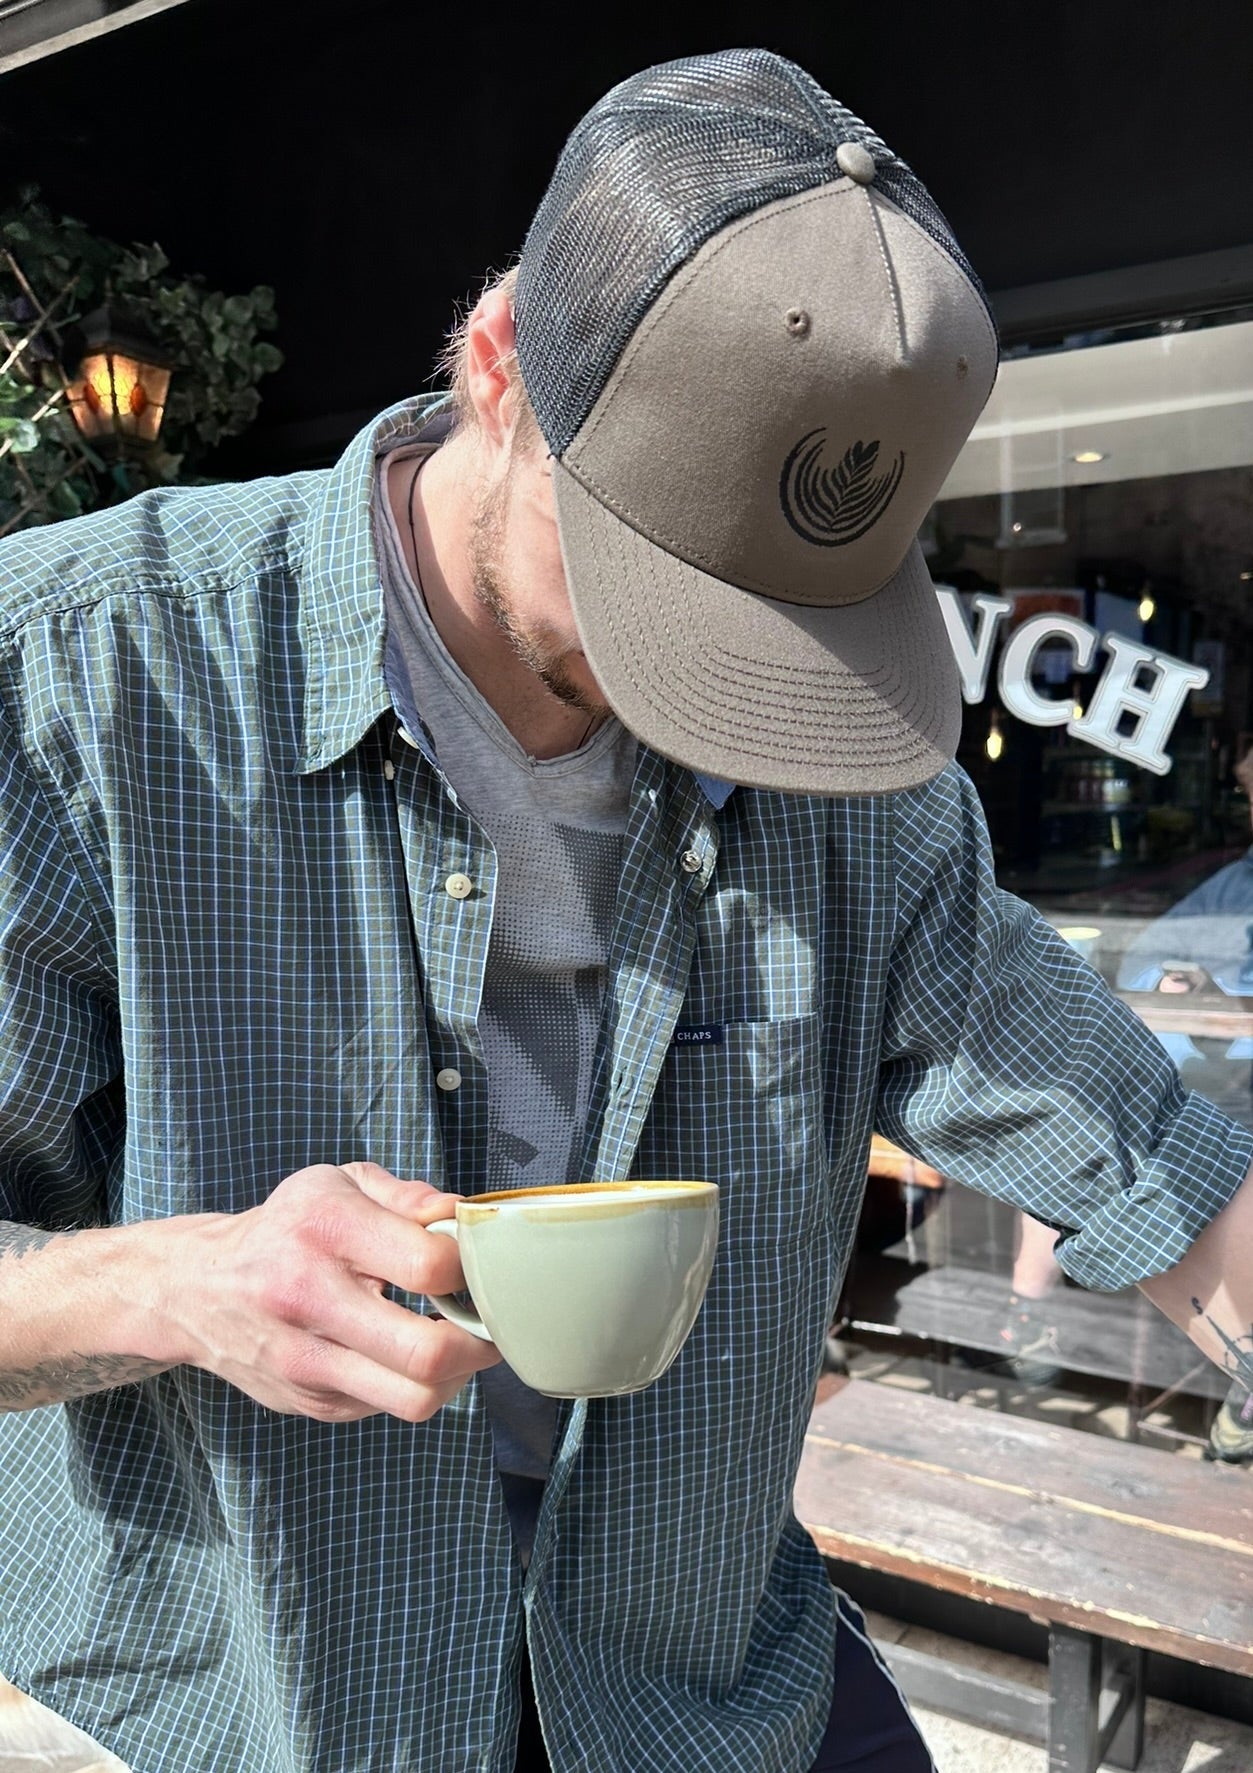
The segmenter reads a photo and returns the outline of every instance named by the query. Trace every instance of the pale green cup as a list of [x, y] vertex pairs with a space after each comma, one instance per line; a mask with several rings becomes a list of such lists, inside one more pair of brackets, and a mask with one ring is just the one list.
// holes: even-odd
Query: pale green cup
[[695, 1323], [713, 1265], [719, 1223], [719, 1194], [711, 1182], [649, 1181], [567, 1184], [481, 1195], [456, 1201], [456, 1218], [433, 1222], [428, 1230], [457, 1240], [472, 1305], [450, 1296], [432, 1297], [443, 1316], [481, 1339], [493, 1342], [519, 1378], [539, 1393], [562, 1398], [610, 1396], [642, 1390], [662, 1375], [675, 1359]]

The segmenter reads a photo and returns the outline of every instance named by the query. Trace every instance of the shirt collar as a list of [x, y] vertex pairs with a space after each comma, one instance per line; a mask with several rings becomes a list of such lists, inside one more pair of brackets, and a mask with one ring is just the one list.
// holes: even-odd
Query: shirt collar
[[[445, 394], [410, 399], [389, 408], [355, 437], [327, 478], [323, 498], [310, 523], [306, 584], [301, 600], [301, 631], [307, 664], [302, 741], [298, 767], [303, 774], [328, 766], [352, 748], [393, 702], [386, 679], [384, 609], [374, 530], [378, 457], [418, 440], [425, 432], [432, 442], [442, 441], [445, 426], [430, 423], [449, 405]], [[695, 783], [717, 811], [723, 807], [736, 785], [693, 771]]]
[[374, 533], [378, 457], [399, 445], [416, 441], [424, 426], [448, 401], [444, 394], [410, 399], [389, 408], [358, 434], [324, 480], [321, 498], [311, 513], [301, 593], [300, 628], [306, 663], [303, 722], [298, 768], [304, 774], [328, 766], [354, 746], [391, 703], [384, 675], [384, 610]]
[[693, 771], [694, 780], [715, 809], [720, 811], [736, 788], [736, 784]]

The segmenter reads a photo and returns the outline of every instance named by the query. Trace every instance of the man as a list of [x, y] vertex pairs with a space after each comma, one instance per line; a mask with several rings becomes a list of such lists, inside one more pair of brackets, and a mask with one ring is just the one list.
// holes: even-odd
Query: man
[[[976, 798], [950, 763], [960, 718], [954, 667], [914, 535], [991, 387], [997, 351], [985, 302], [942, 217], [903, 163], [801, 71], [764, 51], [737, 51], [648, 70], [607, 95], [572, 135], [508, 286], [485, 294], [464, 329], [455, 408], [415, 401], [384, 415], [328, 474], [159, 496], [8, 543], [4, 556], [4, 940], [4, 1367], [1, 1669], [144, 1772], [347, 1768], [646, 1773], [698, 1767], [912, 1773], [931, 1764], [902, 1704], [789, 1510], [790, 1493], [832, 1303], [859, 1210], [871, 1127], [1060, 1227], [1060, 1260], [1093, 1286], [1143, 1278], [1211, 1353], [1248, 1328], [1248, 1228], [1250, 1138], [1182, 1089], [1157, 1044], [1027, 908], [995, 892]], [[667, 1376], [635, 1396], [549, 1407], [422, 1301], [459, 1285], [454, 1249], [425, 1230], [457, 1190], [625, 1174], [714, 1179], [725, 1209], [718, 1261], [697, 1328]]]

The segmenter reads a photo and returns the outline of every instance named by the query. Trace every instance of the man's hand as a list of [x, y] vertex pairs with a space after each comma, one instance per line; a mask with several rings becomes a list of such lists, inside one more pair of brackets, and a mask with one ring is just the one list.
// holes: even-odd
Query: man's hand
[[428, 1418], [460, 1391], [474, 1373], [499, 1361], [497, 1350], [444, 1320], [426, 1318], [384, 1297], [385, 1284], [415, 1294], [446, 1294], [465, 1287], [457, 1247], [450, 1239], [429, 1236], [424, 1226], [454, 1214], [454, 1199], [420, 1182], [402, 1181], [372, 1163], [314, 1166], [286, 1178], [263, 1203], [245, 1212], [203, 1221], [190, 1253], [195, 1271], [177, 1275], [177, 1293], [166, 1296], [166, 1312], [177, 1315], [185, 1348], [179, 1358], [215, 1372], [270, 1408], [339, 1423], [383, 1411], [414, 1423]]
[[194, 1215], [52, 1236], [9, 1226], [11, 1241], [0, 1238], [0, 1407], [20, 1408], [82, 1395], [188, 1362], [215, 1373], [271, 1409], [341, 1423], [384, 1411], [412, 1423], [430, 1418], [479, 1371], [499, 1361], [497, 1349], [444, 1320], [422, 1316], [383, 1296], [388, 1284], [407, 1293], [444, 1295], [465, 1286], [455, 1242], [428, 1234], [425, 1225], [455, 1213], [454, 1199], [420, 1182], [402, 1181], [372, 1163], [313, 1166], [288, 1177], [258, 1206], [240, 1213]]

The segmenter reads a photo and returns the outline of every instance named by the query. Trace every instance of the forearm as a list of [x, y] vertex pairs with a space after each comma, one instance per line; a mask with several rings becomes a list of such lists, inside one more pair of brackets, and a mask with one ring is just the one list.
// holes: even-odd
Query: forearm
[[105, 1390], [185, 1363], [213, 1374], [268, 1408], [331, 1422], [354, 1421], [384, 1410], [408, 1422], [425, 1421], [460, 1391], [473, 1374], [499, 1361], [497, 1350], [444, 1319], [413, 1312], [386, 1290], [439, 1297], [465, 1287], [456, 1245], [424, 1228], [453, 1212], [453, 1199], [423, 1182], [402, 1180], [369, 1163], [311, 1166], [284, 1179], [257, 1205], [239, 1212], [180, 1215], [128, 1225], [54, 1234], [0, 1222], [0, 1410], [16, 1410]]
[[163, 1323], [161, 1301], [168, 1283], [163, 1275], [180, 1232], [174, 1220], [58, 1233], [0, 1221], [0, 1410], [13, 1411], [81, 1396], [148, 1377], [175, 1364], [178, 1358]]
[[1223, 1211], [1209, 1225], [1174, 1269], [1140, 1283], [1143, 1293], [1190, 1336], [1196, 1347], [1253, 1390], [1253, 1169]]

